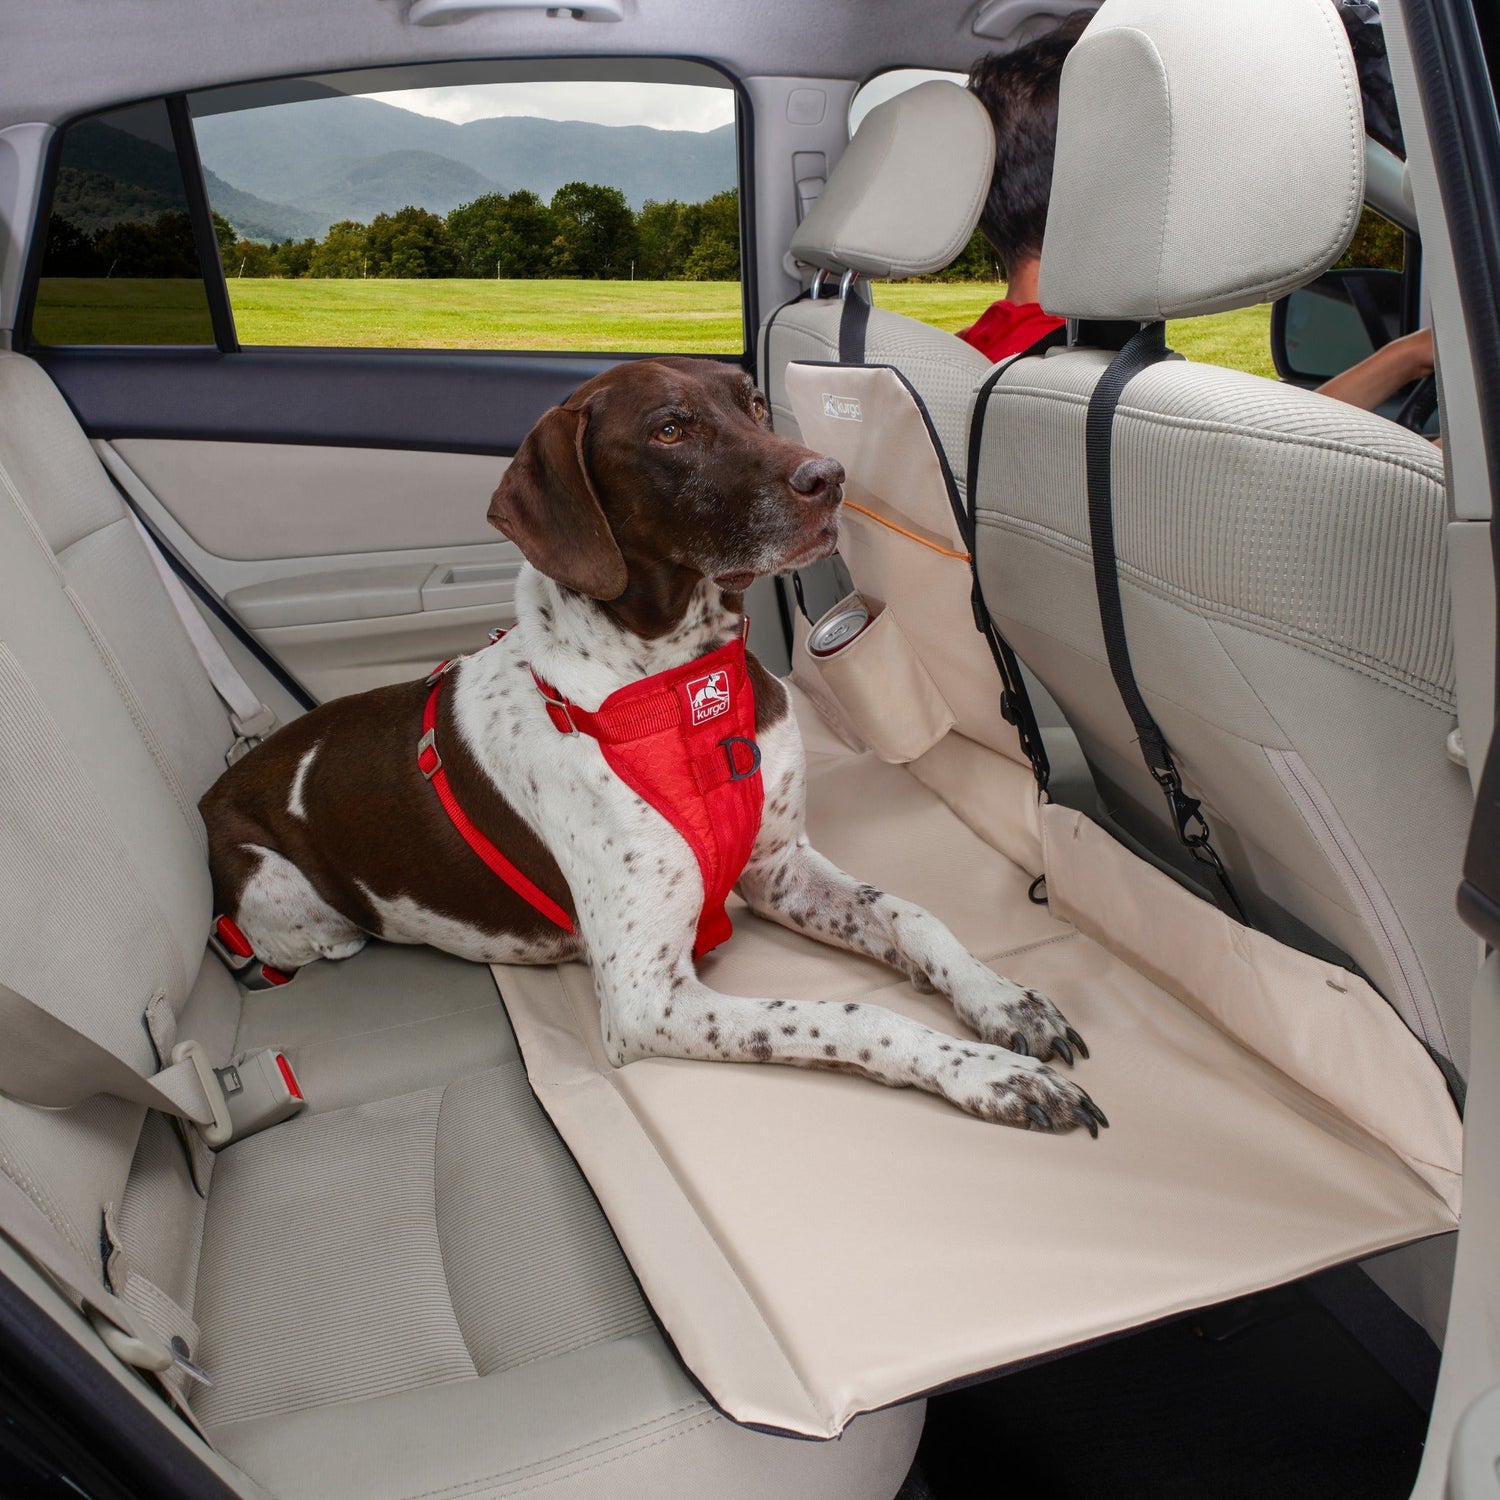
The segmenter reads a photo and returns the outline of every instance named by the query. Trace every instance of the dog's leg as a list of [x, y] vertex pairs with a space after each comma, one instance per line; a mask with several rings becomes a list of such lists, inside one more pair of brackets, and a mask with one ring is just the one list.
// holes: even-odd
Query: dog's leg
[[1045, 995], [998, 975], [971, 955], [940, 919], [918, 906], [857, 880], [811, 848], [805, 832], [803, 762], [794, 724], [787, 719], [761, 737], [769, 759], [774, 752], [778, 766], [774, 783], [768, 786], [761, 834], [739, 886], [740, 893], [757, 914], [823, 942], [875, 958], [904, 973], [922, 992], [940, 992], [950, 999], [958, 1016], [984, 1041], [1039, 1058], [1059, 1056], [1071, 1065], [1075, 1053], [1087, 1057], [1084, 1041]]
[[697, 980], [686, 952], [668, 959], [617, 953], [615, 961], [595, 966], [595, 979], [603, 1007], [606, 1047], [616, 1065], [653, 1055], [716, 1061], [775, 1063], [847, 1070], [893, 1087], [913, 1087], [936, 1094], [978, 1118], [1023, 1128], [1060, 1131], [1082, 1126], [1095, 1136], [1108, 1121], [1083, 1090], [1036, 1059], [984, 1043], [960, 1041], [882, 1007], [849, 1002], [750, 999], [718, 993]]
[[983, 1040], [1039, 1059], [1055, 1055], [1072, 1064], [1075, 1052], [1086, 1057], [1088, 1048], [1053, 1003], [1040, 993], [995, 973], [969, 953], [945, 925], [925, 909], [855, 879], [802, 842], [782, 849], [775, 858], [751, 864], [740, 884], [740, 892], [756, 913], [817, 940], [878, 959], [906, 974], [921, 992], [940, 992], [950, 999], [957, 1014]]

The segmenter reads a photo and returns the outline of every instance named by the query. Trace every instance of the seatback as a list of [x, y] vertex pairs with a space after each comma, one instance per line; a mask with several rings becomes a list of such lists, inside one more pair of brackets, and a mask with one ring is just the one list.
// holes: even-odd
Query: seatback
[[[806, 296], [772, 311], [761, 329], [759, 368], [778, 432], [800, 436], [785, 390], [785, 369], [791, 361], [835, 361], [841, 358], [840, 333], [847, 297], [864, 295], [854, 277], [902, 278], [938, 272], [958, 255], [971, 237], [989, 187], [995, 152], [992, 124], [979, 100], [954, 84], [935, 79], [897, 96], [869, 112], [792, 239], [791, 256], [823, 273], [816, 297]], [[955, 335], [873, 306], [863, 336], [863, 361], [895, 366], [920, 395], [955, 472], [961, 475], [970, 393], [990, 361]]]
[[[1254, 922], [1311, 945], [1325, 942], [1353, 958], [1429, 1047], [1464, 1069], [1474, 949], [1452, 904], [1470, 806], [1468, 779], [1444, 754], [1455, 700], [1443, 531], [1447, 512], [1442, 456], [1431, 444], [1379, 417], [1271, 380], [1172, 359], [1131, 378], [1117, 406], [1110, 472], [1124, 624], [1135, 675]], [[1364, 154], [1359, 90], [1343, 29], [1325, 0], [1262, 0], [1227, 25], [1215, 8], [1141, 0], [1107, 0], [1064, 66], [1053, 195], [1042, 259], [1041, 302], [1051, 312], [1084, 320], [1154, 320], [1194, 316], [1271, 299], [1317, 276], [1343, 251], [1359, 215]], [[1010, 365], [978, 401], [977, 554], [987, 599], [1001, 629], [1069, 716], [1114, 815], [1165, 854], [1179, 847], [1108, 664], [1096, 593], [1087, 498], [1085, 430], [1089, 400], [1114, 351], [1089, 348], [1086, 321], [1077, 347]]]
[[[32, 360], [0, 352], [0, 726], [9, 749], [0, 769], [0, 979], [111, 1049], [145, 1075], [156, 1071], [158, 1044], [192, 1032], [222, 1062], [232, 1045], [238, 1018], [237, 991], [225, 972], [203, 966], [211, 890], [196, 799], [222, 767], [229, 726], [119, 498], [59, 393]], [[202, 1205], [166, 1120], [153, 1116], [143, 1138], [143, 1109], [103, 1095], [70, 1110], [42, 1110], [0, 1098], [0, 1167], [26, 1189], [89, 1263], [98, 1266], [102, 1210], [114, 1204], [144, 1274], [188, 1306]], [[143, 1017], [158, 993], [170, 1013], [157, 1012], [155, 1045]]]

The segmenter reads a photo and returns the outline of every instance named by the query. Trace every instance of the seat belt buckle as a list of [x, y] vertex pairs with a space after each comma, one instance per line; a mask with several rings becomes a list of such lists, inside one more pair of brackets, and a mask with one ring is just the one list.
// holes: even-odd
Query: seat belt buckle
[[235, 922], [226, 915], [221, 915], [213, 922], [209, 937], [209, 946], [233, 973], [239, 975], [253, 964], [255, 958], [252, 945]]
[[296, 970], [288, 971], [257, 961], [251, 943], [235, 922], [225, 914], [215, 919], [210, 931], [209, 946], [220, 958], [244, 988], [255, 991], [284, 986], [293, 980]]
[[250, 1052], [226, 1066], [212, 1071], [224, 1099], [231, 1128], [230, 1142], [237, 1141], [282, 1122], [306, 1109], [306, 1100], [290, 1062], [279, 1048], [265, 1047]]

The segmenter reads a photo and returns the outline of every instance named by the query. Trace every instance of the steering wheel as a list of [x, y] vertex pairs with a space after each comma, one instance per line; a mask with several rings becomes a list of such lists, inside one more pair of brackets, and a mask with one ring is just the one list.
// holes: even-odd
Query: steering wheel
[[1416, 432], [1421, 432], [1437, 404], [1437, 387], [1435, 375], [1429, 374], [1418, 381], [1402, 405], [1395, 418], [1396, 423]]

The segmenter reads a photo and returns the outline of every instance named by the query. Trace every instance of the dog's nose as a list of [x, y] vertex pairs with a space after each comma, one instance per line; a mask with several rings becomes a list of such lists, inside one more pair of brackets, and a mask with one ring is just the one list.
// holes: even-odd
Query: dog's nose
[[827, 490], [841, 486], [845, 477], [844, 467], [836, 460], [825, 456], [807, 458], [791, 474], [789, 482], [794, 491], [809, 499], [823, 499]]

